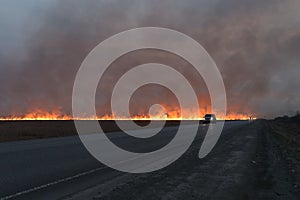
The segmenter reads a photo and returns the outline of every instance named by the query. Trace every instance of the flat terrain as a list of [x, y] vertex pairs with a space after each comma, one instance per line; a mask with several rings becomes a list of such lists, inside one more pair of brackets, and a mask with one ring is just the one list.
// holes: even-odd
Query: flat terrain
[[[156, 172], [141, 174], [129, 174], [110, 169], [97, 161], [85, 150], [78, 137], [74, 136], [67, 137], [0, 143], [1, 176], [0, 181], [0, 198], [5, 199], [127, 199], [236, 199], [299, 199], [299, 187], [294, 175], [298, 173], [297, 160], [290, 161], [286, 155], [281, 144], [271, 132], [269, 122], [262, 120], [251, 123], [247, 122], [226, 122], [221, 136], [217, 144], [211, 153], [203, 159], [198, 159], [198, 153], [208, 126], [201, 125], [195, 140], [187, 152], [179, 159], [171, 165]], [[124, 133], [118, 132], [109, 133], [110, 138], [125, 148], [130, 148], [134, 151], [147, 151], [159, 148], [169, 142], [177, 131], [177, 126], [169, 126], [164, 128], [159, 136], [150, 142], [144, 143], [136, 143], [125, 137]]]
[[[47, 138], [56, 137], [73, 136], [78, 135], [73, 121], [64, 120], [60, 121], [61, 120], [56, 120], [50, 121], [44, 120], [38, 121], [40, 120], [27, 120], [25, 121], [0, 121], [0, 142], [4, 142], [13, 141]], [[108, 120], [99, 121], [103, 130], [106, 132], [111, 132], [120, 131], [120, 130], [114, 121]], [[173, 120], [175, 121], [167, 121], [165, 126], [174, 126], [179, 125], [180, 121]], [[142, 126], [145, 126], [149, 124], [149, 121], [137, 120], [136, 123]], [[87, 120], [84, 122], [88, 123], [92, 122]], [[127, 122], [125, 120], [123, 122]]]

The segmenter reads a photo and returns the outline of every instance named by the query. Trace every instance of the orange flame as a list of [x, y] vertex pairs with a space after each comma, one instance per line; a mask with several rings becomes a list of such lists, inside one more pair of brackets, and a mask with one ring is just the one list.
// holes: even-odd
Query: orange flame
[[[167, 112], [163, 111], [155, 113], [155, 114], [150, 116], [145, 114], [132, 116], [131, 118], [119, 116], [111, 115], [106, 115], [99, 117], [88, 117], [74, 118], [70, 115], [63, 114], [61, 111], [55, 111], [51, 112], [40, 110], [35, 110], [35, 111], [28, 113], [24, 115], [12, 116], [4, 117], [0, 117], [0, 121], [6, 121], [29, 120], [203, 120], [203, 116], [205, 115], [205, 112], [201, 112], [189, 111], [189, 115], [184, 117], [181, 116], [181, 112], [176, 110]], [[219, 117], [225, 115], [217, 114], [216, 115], [219, 120], [249, 120], [252, 115], [232, 113], [228, 113], [225, 117]], [[253, 116], [252, 119], [256, 119]]]

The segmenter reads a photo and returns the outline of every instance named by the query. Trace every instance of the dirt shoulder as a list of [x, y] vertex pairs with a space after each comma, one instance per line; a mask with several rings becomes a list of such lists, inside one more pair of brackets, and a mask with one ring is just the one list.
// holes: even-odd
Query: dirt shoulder
[[274, 137], [279, 141], [281, 146], [284, 150], [288, 151], [290, 157], [293, 157], [300, 161], [300, 115], [296, 115], [296, 116], [288, 118], [289, 117], [276, 118], [278, 119], [268, 121], [269, 130]]
[[298, 146], [292, 138], [295, 136], [293, 131], [297, 130], [295, 126], [290, 126], [290, 123], [274, 120], [269, 121], [265, 121], [264, 126], [260, 135], [255, 157], [252, 159], [255, 164], [254, 169], [255, 178], [253, 190], [258, 200], [259, 199], [299, 199], [300, 195], [299, 185], [300, 175], [300, 170], [299, 168], [300, 164], [297, 153], [294, 148]]

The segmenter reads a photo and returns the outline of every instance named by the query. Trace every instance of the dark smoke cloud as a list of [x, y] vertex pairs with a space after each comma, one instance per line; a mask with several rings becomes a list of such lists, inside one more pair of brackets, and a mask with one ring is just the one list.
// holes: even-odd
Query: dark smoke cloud
[[[300, 2], [296, 0], [267, 0], [263, 1], [255, 0], [206, 0], [202, 1], [192, 0], [183, 1], [177, 0], [104, 0], [100, 1], [92, 0], [83, 1], [75, 0], [58, 1], [54, 0], [29, 0], [21, 2], [16, 0], [1, 1], [0, 18], [0, 114], [4, 116], [15, 114], [22, 114], [35, 109], [42, 109], [50, 111], [54, 109], [60, 109], [67, 114], [71, 114], [71, 98], [73, 82], [77, 71], [84, 58], [97, 44], [113, 34], [132, 28], [144, 26], [160, 26], [181, 31], [191, 36], [203, 45], [214, 59], [222, 74], [227, 91], [229, 112], [240, 113], [254, 113], [259, 116], [270, 117], [285, 114], [291, 114], [300, 108], [300, 97], [298, 87], [300, 83], [299, 75], [300, 71], [300, 16], [299, 12]], [[104, 109], [109, 103], [104, 90], [97, 98], [97, 104]], [[199, 83], [199, 97], [207, 102], [205, 85]], [[160, 60], [161, 53], [156, 53], [155, 59]], [[183, 64], [182, 71], [186, 73], [187, 66]], [[127, 65], [131, 65], [135, 62], [133, 57]]]

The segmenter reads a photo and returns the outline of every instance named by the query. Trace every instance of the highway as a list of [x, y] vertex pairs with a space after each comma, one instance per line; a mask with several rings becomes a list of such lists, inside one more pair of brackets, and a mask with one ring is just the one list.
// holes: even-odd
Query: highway
[[[220, 139], [213, 151], [205, 159], [199, 159], [197, 156], [208, 126], [200, 125], [195, 141], [184, 156], [170, 166], [156, 172], [137, 175], [124, 173], [110, 168], [101, 163], [91, 156], [85, 148], [78, 137], [69, 137], [0, 143], [0, 170], [1, 175], [0, 180], [0, 199], [69, 199], [81, 199], [83, 194], [88, 195], [83, 198], [93, 197], [94, 193], [99, 193], [100, 187], [111, 185], [114, 180], [119, 184], [119, 178], [126, 176], [139, 180], [149, 174], [164, 174], [175, 168], [178, 173], [185, 173], [186, 176], [193, 171], [194, 167], [204, 168], [201, 172], [206, 181], [210, 180], [214, 183], [220, 181], [228, 181], [228, 177], [223, 180], [218, 170], [232, 170], [243, 163], [247, 163], [244, 167], [239, 167], [233, 176], [228, 175], [232, 183], [232, 176], [239, 179], [251, 162], [251, 157], [255, 149], [257, 141], [258, 125], [249, 124], [247, 121], [239, 121], [235, 122], [226, 122]], [[170, 142], [176, 133], [178, 127], [165, 127], [159, 134], [151, 139], [145, 139], [145, 142], [131, 140], [123, 133], [118, 132], [112, 133], [108, 133], [111, 140], [114, 140], [120, 147], [137, 152], [146, 152], [158, 149]], [[207, 175], [214, 175], [209, 171], [214, 169], [219, 175], [215, 180], [209, 179]], [[113, 199], [109, 192], [102, 198]], [[152, 178], [149, 178], [149, 184], [155, 182]], [[163, 184], [163, 181], [157, 181], [157, 184]], [[163, 191], [169, 192], [167, 188]], [[126, 162], [126, 157], [122, 161]], [[131, 188], [132, 191], [136, 186]], [[208, 189], [205, 194], [210, 191]], [[115, 199], [121, 198], [117, 196]]]

